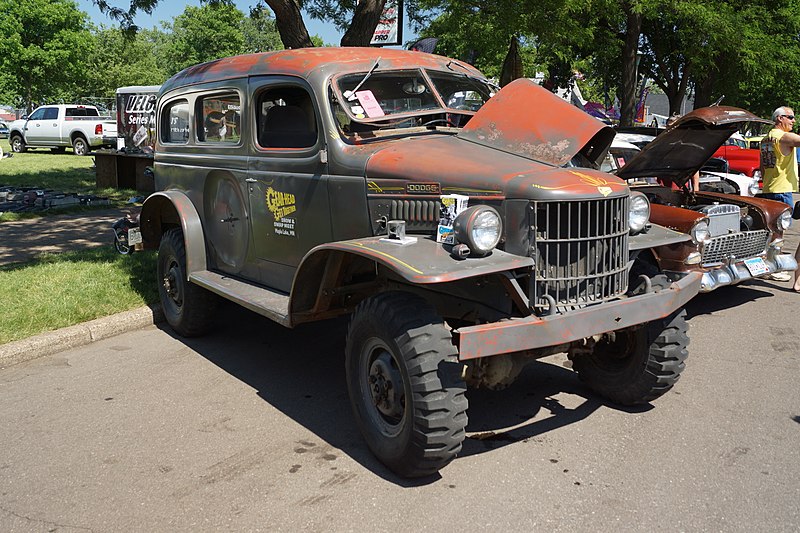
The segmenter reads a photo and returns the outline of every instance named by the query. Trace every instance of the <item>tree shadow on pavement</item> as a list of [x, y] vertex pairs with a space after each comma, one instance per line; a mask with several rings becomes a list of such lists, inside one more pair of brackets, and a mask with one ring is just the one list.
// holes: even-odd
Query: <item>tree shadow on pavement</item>
[[[346, 387], [344, 356], [347, 321], [343, 318], [303, 325], [291, 330], [229, 302], [224, 302], [218, 313], [219, 319], [213, 334], [199, 339], [181, 339], [164, 323], [161, 328], [220, 368], [253, 388], [261, 398], [332, 446], [340, 450], [378, 476], [399, 486], [410, 487], [429, 484], [442, 477], [438, 475], [412, 480], [400, 478], [387, 469], [371, 454], [354, 421]], [[607, 404], [588, 390], [571, 370], [543, 362], [532, 362], [516, 383], [504, 391], [471, 390], [467, 393], [470, 400], [468, 434], [459, 457], [466, 457], [539, 436], [551, 431], [583, 420], [604, 405], [630, 412], [639, 412], [650, 409], [649, 405], [629, 410]], [[555, 396], [564, 393], [577, 397], [579, 405], [573, 408], [563, 406]], [[543, 412], [549, 412], [549, 417], [532, 420]]]

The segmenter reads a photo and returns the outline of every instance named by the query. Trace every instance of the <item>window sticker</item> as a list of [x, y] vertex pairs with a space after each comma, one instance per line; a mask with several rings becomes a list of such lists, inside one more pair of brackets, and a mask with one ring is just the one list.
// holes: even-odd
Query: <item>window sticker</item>
[[365, 90], [363, 91], [358, 91], [355, 93], [368, 118], [383, 117], [385, 114], [374, 96], [371, 90]]

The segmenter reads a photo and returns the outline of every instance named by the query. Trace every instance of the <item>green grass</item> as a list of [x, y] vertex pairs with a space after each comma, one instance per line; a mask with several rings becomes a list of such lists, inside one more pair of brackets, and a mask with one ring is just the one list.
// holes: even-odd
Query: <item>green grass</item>
[[158, 301], [155, 266], [156, 256], [155, 252], [137, 252], [129, 256], [118, 255], [110, 246], [60, 254], [47, 254], [32, 262], [0, 266], [0, 298], [2, 313], [0, 324], [0, 344], [29, 337], [43, 332], [57, 329], [135, 308]]
[[[75, 156], [69, 148], [65, 153], [54, 153], [47, 149], [35, 149], [0, 160], [0, 186], [33, 187], [56, 190], [67, 193], [91, 194], [109, 198], [114, 206], [122, 206], [131, 197], [137, 195], [136, 191], [129, 189], [97, 188], [92, 154], [83, 157]], [[8, 212], [0, 214], [0, 222], [46, 215], [52, 213], [61, 213], [92, 210], [98, 208], [71, 207], [64, 209], [54, 209], [41, 212], [15, 213]], [[3, 152], [11, 152], [8, 138], [0, 140]]]

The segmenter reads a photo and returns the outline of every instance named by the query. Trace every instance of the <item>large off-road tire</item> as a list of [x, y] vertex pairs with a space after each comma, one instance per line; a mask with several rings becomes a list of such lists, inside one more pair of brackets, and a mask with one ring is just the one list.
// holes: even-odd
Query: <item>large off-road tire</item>
[[378, 459], [394, 472], [405, 477], [418, 477], [433, 474], [453, 460], [461, 449], [467, 422], [466, 386], [461, 378], [460, 365], [450, 332], [432, 307], [419, 297], [401, 292], [387, 292], [363, 301], [353, 314], [349, 325], [346, 347], [346, 375], [349, 394], [356, 421], [370, 449]]
[[80, 156], [84, 156], [88, 154], [90, 149], [88, 142], [81, 136], [77, 136], [73, 139], [72, 144], [74, 154]]
[[[638, 328], [625, 330], [609, 334], [596, 344], [591, 352], [581, 350], [570, 353], [574, 368], [582, 381], [599, 394], [618, 404], [629, 405], [648, 403], [669, 391], [678, 380], [685, 367], [688, 339], [684, 310], [680, 309], [663, 319], [653, 321]], [[653, 279], [653, 287], [663, 287], [667, 282], [663, 275]]]
[[185, 337], [199, 336], [209, 331], [219, 299], [216, 295], [187, 280], [186, 267], [185, 248], [182, 231], [178, 228], [172, 228], [163, 234], [159, 248], [157, 266], [157, 278], [159, 282], [159, 295], [166, 321], [179, 334]]
[[13, 152], [18, 153], [24, 153], [27, 148], [24, 140], [22, 136], [16, 134], [11, 136], [10, 141], [11, 148]]

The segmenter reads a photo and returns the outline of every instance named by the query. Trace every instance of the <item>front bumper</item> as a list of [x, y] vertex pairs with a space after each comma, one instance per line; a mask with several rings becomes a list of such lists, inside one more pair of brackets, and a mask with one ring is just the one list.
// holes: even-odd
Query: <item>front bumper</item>
[[745, 260], [738, 260], [732, 263], [719, 266], [703, 272], [702, 277], [700, 292], [707, 293], [724, 286], [736, 284], [751, 279], [763, 278], [772, 274], [779, 272], [796, 270], [798, 265], [794, 257], [789, 254], [779, 254], [772, 256], [763, 257], [764, 264], [768, 268], [768, 272], [754, 276], [750, 271], [745, 264]]
[[589, 337], [645, 323], [665, 317], [688, 302], [700, 290], [701, 274], [693, 271], [671, 284], [668, 288], [587, 307], [566, 314], [541, 317], [533, 316], [488, 324], [459, 328], [453, 332], [461, 361], [471, 359], [561, 345]]

